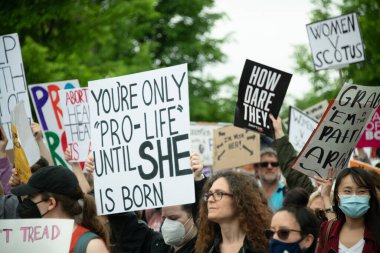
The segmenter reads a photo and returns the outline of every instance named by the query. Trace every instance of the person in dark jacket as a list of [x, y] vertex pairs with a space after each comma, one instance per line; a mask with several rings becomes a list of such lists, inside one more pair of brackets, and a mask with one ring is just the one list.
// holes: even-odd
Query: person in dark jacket
[[282, 173], [286, 180], [288, 189], [292, 189], [298, 187], [304, 188], [310, 195], [314, 191], [314, 187], [309, 177], [297, 171], [292, 169], [291, 166], [294, 162], [297, 157], [298, 153], [297, 152], [289, 141], [287, 136], [283, 132], [281, 120], [279, 117], [276, 120], [271, 114], [270, 116], [274, 128], [275, 134], [275, 140], [273, 144], [278, 156], [279, 165]]
[[[304, 188], [310, 195], [314, 191], [314, 187], [309, 177], [299, 172], [292, 169], [291, 166], [297, 157], [297, 153], [293, 146], [285, 135], [283, 131], [280, 118], [275, 119], [272, 115], [270, 115], [275, 133], [275, 140], [273, 143], [273, 148], [265, 148], [261, 150], [260, 159], [260, 163], [257, 163], [257, 174], [259, 178], [270, 208], [274, 212], [282, 207], [284, 198], [288, 190], [298, 187]], [[286, 180], [286, 186], [280, 182], [281, 173], [282, 173]]]

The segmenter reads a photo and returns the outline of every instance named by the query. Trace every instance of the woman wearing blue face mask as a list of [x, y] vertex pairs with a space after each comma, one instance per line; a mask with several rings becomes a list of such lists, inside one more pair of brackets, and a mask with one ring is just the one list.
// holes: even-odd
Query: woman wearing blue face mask
[[314, 253], [316, 247], [319, 230], [319, 224], [317, 219], [312, 210], [305, 207], [292, 205], [290, 206], [285, 206], [277, 211], [272, 218], [270, 229], [266, 229], [265, 232], [266, 237], [270, 240], [269, 245], [269, 253], [283, 253], [287, 252], [296, 253]]
[[380, 231], [379, 204], [377, 200], [376, 189], [373, 181], [368, 172], [360, 168], [354, 167], [352, 168], [347, 168], [341, 171], [337, 178], [334, 191], [333, 208], [337, 216], [337, 220], [322, 223], [321, 228], [321, 233], [317, 253], [338, 252], [361, 252], [365, 253], [374, 252], [380, 252]]

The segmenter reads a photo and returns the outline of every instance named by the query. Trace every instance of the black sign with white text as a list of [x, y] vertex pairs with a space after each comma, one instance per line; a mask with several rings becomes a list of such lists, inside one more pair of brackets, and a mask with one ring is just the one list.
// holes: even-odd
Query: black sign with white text
[[239, 86], [238, 100], [236, 105], [234, 125], [242, 128], [246, 128], [252, 130], [271, 136], [273, 131], [271, 121], [269, 117], [270, 112], [275, 117], [277, 117], [281, 107], [292, 76], [293, 75], [282, 71], [250, 60], [246, 60], [240, 81]]

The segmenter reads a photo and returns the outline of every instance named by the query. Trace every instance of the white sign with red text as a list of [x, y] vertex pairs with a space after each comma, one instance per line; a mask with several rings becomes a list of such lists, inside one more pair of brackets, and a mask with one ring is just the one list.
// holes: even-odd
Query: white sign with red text
[[90, 114], [88, 100], [88, 88], [79, 88], [77, 89], [70, 89], [60, 90], [59, 92], [61, 100], [60, 101], [60, 105], [62, 109], [63, 115], [63, 121], [64, 129], [66, 133], [67, 140], [67, 144], [70, 151], [71, 157], [70, 161], [80, 162], [85, 161], [88, 155], [90, 148], [91, 143], [90, 126]]
[[61, 253], [65, 253], [69, 252], [74, 223], [74, 221], [69, 219], [6, 219], [1, 221], [0, 230], [0, 237], [1, 253], [19, 253], [23, 252], [34, 253], [48, 252]]

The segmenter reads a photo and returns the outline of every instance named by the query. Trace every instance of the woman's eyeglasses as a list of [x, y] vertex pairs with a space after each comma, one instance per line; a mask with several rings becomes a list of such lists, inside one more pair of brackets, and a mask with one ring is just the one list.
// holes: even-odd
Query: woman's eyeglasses
[[279, 239], [283, 240], [287, 240], [289, 236], [290, 232], [297, 232], [302, 234], [302, 232], [298, 230], [283, 228], [278, 229], [280, 230], [275, 231], [271, 229], [265, 229], [264, 231], [265, 235], [268, 240], [272, 239], [275, 233], [277, 233]]
[[233, 196], [232, 194], [218, 191], [219, 192], [209, 192], [204, 194], [203, 197], [203, 199], [206, 203], [211, 195], [212, 196], [214, 200], [214, 201], [218, 201], [222, 199], [224, 195], [229, 196]]

